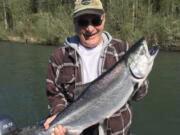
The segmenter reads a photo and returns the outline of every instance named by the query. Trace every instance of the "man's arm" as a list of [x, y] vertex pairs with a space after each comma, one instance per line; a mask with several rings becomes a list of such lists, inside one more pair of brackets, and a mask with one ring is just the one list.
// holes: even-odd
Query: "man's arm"
[[[46, 92], [48, 99], [48, 109], [50, 109], [50, 111], [51, 117], [47, 118], [45, 122], [44, 121], [44, 126], [46, 130], [49, 128], [51, 122], [55, 119], [57, 114], [64, 109], [67, 105], [67, 101], [63, 92], [62, 88], [56, 84], [57, 74], [58, 71], [57, 70], [61, 62], [61, 58], [63, 58], [58, 56], [60, 56], [57, 50], [51, 57], [49, 61], [48, 68], [46, 83]], [[66, 134], [66, 130], [63, 126], [59, 125], [54, 128], [54, 132], [50, 134], [53, 135], [64, 135]]]
[[58, 75], [59, 70], [58, 69], [62, 64], [62, 57], [60, 51], [60, 50], [56, 51], [55, 52], [51, 57], [49, 61], [48, 68], [46, 83], [46, 92], [48, 99], [48, 107], [50, 110], [51, 115], [55, 114], [63, 110], [67, 105], [68, 104], [62, 88], [61, 87], [59, 83], [57, 85], [57, 78], [59, 74]]

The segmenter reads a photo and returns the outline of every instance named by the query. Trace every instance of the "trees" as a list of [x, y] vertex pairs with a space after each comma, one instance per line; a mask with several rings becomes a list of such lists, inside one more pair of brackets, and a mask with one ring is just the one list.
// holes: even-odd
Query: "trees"
[[[180, 40], [180, 0], [162, 0], [164, 1], [158, 0], [101, 0], [103, 4], [106, 11], [106, 22], [105, 29], [109, 31], [114, 37], [123, 39], [127, 40], [131, 44], [135, 42], [139, 38], [142, 36], [146, 36], [150, 44], [174, 45], [178, 45]], [[46, 43], [57, 44], [64, 41], [64, 38], [67, 36], [73, 35], [74, 33], [71, 15], [73, 10], [74, 1], [70, 0], [0, 0], [0, 21], [0, 30], [1, 28], [0, 35], [1, 38], [1, 33], [5, 33], [9, 30], [11, 35], [19, 36], [23, 39], [27, 37], [32, 37], [37, 41]]]
[[12, 28], [12, 14], [8, 4], [6, 0], [1, 0], [0, 3], [0, 9], [1, 13], [0, 11], [1, 15], [0, 13], [0, 19], [4, 20], [3, 21], [5, 31], [6, 30], [8, 30], [8, 28]]
[[4, 20], [3, 18], [4, 22], [5, 28], [7, 31], [8, 27], [7, 18], [6, 5], [5, 0], [2, 1], [3, 10]]
[[[151, 45], [156, 44], [160, 44], [165, 46], [172, 45], [179, 45], [180, 36], [180, 29], [179, 25], [180, 25], [179, 13], [180, 5], [179, 7], [180, 1], [176, 0], [168, 1], [170, 0], [162, 0], [164, 1], [156, 0], [113, 0], [110, 5], [104, 4], [111, 7], [105, 8], [106, 9], [110, 9], [112, 10], [107, 10], [107, 19], [106, 19], [108, 22], [106, 26], [106, 29], [112, 33], [115, 37], [127, 40], [132, 44], [142, 36], [146, 36], [148, 39], [148, 41]], [[109, 0], [103, 0], [106, 2]]]

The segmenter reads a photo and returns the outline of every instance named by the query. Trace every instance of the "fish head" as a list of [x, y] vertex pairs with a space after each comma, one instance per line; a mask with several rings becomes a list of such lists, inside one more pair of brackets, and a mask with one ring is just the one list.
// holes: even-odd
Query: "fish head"
[[148, 47], [147, 42], [145, 38], [141, 38], [138, 42], [129, 49], [128, 54], [129, 52], [127, 59], [127, 64], [130, 70], [130, 71], [134, 78], [139, 79], [145, 79], [148, 75], [151, 72], [154, 61], [155, 58], [158, 52], [160, 47], [158, 46], [153, 46], [151, 50], [148, 49]]

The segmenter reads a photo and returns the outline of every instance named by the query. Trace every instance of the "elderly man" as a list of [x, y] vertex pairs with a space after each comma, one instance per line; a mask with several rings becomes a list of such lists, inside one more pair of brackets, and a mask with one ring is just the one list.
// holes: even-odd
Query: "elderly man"
[[[111, 67], [125, 54], [128, 49], [128, 45], [127, 42], [117, 39], [113, 39], [109, 33], [104, 31], [104, 27], [106, 19], [105, 13], [102, 4], [100, 0], [76, 0], [74, 9], [73, 18], [76, 35], [72, 37], [66, 39], [64, 46], [58, 49], [52, 54], [48, 68], [47, 83], [47, 94], [49, 103], [50, 111], [52, 116], [48, 118], [44, 124], [45, 128], [48, 129], [49, 127], [49, 123], [55, 118], [57, 113], [63, 110], [68, 104], [73, 102], [74, 98], [74, 89], [77, 87], [90, 82], [97, 78], [101, 74], [107, 70]], [[130, 134], [130, 128], [132, 116], [132, 109], [127, 102], [123, 107], [112, 116], [108, 119], [104, 120], [104, 132], [109, 135], [113, 134], [120, 135], [126, 135]], [[84, 135], [99, 135], [99, 124], [91, 126], [82, 133]], [[144, 82], [144, 84], [137, 93], [134, 94], [133, 99], [138, 100], [142, 98], [147, 92], [147, 82]], [[62, 125], [58, 125], [55, 129], [51, 135], [62, 135], [66, 134], [66, 130]]]

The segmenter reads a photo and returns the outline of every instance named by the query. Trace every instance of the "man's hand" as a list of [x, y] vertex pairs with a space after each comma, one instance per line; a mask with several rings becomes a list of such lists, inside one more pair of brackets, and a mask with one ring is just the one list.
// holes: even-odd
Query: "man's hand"
[[[54, 132], [50, 134], [53, 135], [65, 135], [66, 133], [66, 129], [61, 125], [59, 125], [54, 128]], [[57, 114], [54, 115], [50, 117], [45, 121], [44, 126], [46, 130], [49, 129], [49, 125], [55, 118]]]

